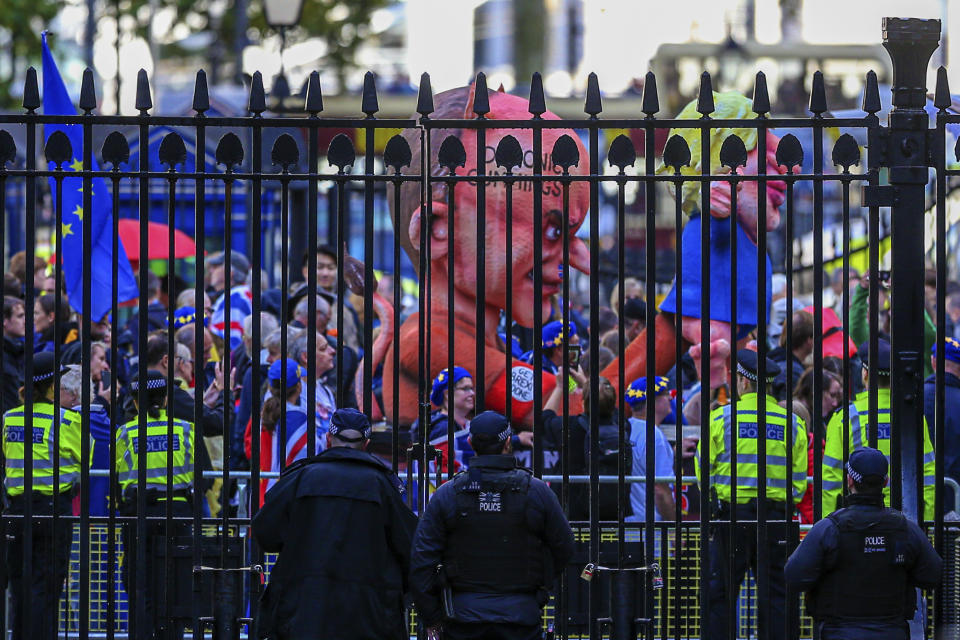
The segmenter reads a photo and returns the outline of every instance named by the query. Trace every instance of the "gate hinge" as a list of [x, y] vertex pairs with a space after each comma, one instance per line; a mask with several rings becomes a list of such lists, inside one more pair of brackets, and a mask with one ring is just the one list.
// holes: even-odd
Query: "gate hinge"
[[862, 205], [866, 207], [887, 207], [895, 205], [898, 200], [899, 190], [894, 185], [866, 185], [861, 188], [861, 197]]

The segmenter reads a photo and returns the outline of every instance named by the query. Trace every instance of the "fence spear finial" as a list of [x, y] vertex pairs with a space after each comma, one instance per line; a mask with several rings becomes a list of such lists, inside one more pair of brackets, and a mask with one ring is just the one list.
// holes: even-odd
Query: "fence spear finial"
[[542, 114], [546, 112], [545, 98], [544, 94], [542, 77], [540, 72], [534, 72], [532, 76], [528, 105], [528, 110], [535, 118], [539, 118]]
[[375, 81], [375, 77], [373, 73], [369, 71], [364, 75], [364, 80], [362, 96], [362, 105], [361, 110], [366, 114], [368, 118], [373, 118], [375, 114], [379, 111], [378, 100]]
[[588, 80], [585, 103], [584, 112], [595, 118], [598, 114], [602, 112], [602, 102], [597, 75], [592, 71], [588, 76]]
[[489, 97], [485, 73], [479, 71], [475, 80], [474, 89], [473, 112], [482, 118], [490, 112]]
[[809, 105], [809, 110], [817, 116], [821, 115], [828, 110], [825, 92], [825, 85], [822, 72], [818, 70], [814, 73], [812, 83]]
[[194, 111], [201, 114], [210, 108], [209, 95], [205, 70], [201, 69], [197, 71], [194, 90], [192, 107]]
[[758, 71], [756, 75], [754, 91], [752, 103], [752, 108], [754, 112], [760, 115], [767, 115], [770, 111], [770, 104], [767, 83], [765, 75], [762, 71]]
[[862, 110], [870, 114], [874, 114], [880, 111], [882, 107], [879, 91], [877, 75], [873, 70], [869, 70], [866, 75], [866, 82], [862, 106]]
[[952, 105], [952, 100], [948, 84], [947, 72], [944, 66], [940, 66], [937, 71], [937, 78], [935, 92], [934, 106], [940, 110], [944, 110]]
[[655, 75], [652, 71], [648, 71], [645, 76], [643, 90], [641, 111], [651, 118], [659, 111], [659, 103], [658, 92]]
[[715, 111], [715, 105], [713, 97], [712, 82], [709, 72], [704, 71], [701, 76], [701, 80], [698, 97], [697, 107], [697, 111], [704, 116], [708, 116]]
[[247, 110], [252, 113], [258, 115], [266, 110], [266, 99], [261, 71], [255, 71], [251, 79], [250, 91], [248, 98]]
[[97, 103], [94, 84], [93, 71], [88, 67], [83, 71], [80, 96], [78, 105], [81, 110], [88, 114], [97, 108]]
[[416, 111], [423, 117], [429, 116], [434, 110], [433, 96], [430, 77], [428, 73], [424, 72], [421, 76], [419, 85], [418, 96]]
[[24, 109], [31, 112], [36, 110], [41, 106], [36, 69], [31, 66], [27, 70], [24, 86], [22, 105]]
[[319, 72], [315, 70], [310, 73], [308, 79], [304, 110], [314, 115], [320, 113], [323, 109], [323, 104], [321, 87], [319, 79]]
[[143, 114], [153, 107], [148, 76], [146, 70], [141, 68], [138, 73], [137, 80], [137, 86], [135, 104], [135, 108]]

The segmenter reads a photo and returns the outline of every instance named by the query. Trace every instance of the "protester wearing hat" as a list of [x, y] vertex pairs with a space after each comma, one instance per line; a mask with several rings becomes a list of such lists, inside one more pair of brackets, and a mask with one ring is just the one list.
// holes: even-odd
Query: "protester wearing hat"
[[451, 416], [452, 416], [455, 447], [454, 459], [454, 469], [459, 470], [462, 464], [468, 464], [474, 453], [467, 440], [467, 425], [475, 410], [475, 393], [473, 377], [464, 367], [454, 366], [451, 375], [448, 369], [443, 369], [433, 381], [430, 394], [430, 401], [434, 408], [431, 412], [428, 430], [423, 434], [418, 418], [411, 427], [411, 442], [426, 442], [442, 453], [443, 465], [443, 473], [447, 472], [451, 457], [448, 452], [448, 440]]
[[[632, 472], [634, 476], [646, 476], [648, 428], [648, 401], [654, 402], [654, 422], [652, 426], [654, 450], [654, 477], [674, 476], [673, 450], [659, 426], [672, 410], [671, 402], [672, 396], [667, 377], [656, 376], [649, 388], [646, 376], [635, 380], [625, 390], [625, 403], [633, 413], [629, 419], [633, 461]], [[654, 487], [654, 519], [658, 521], [674, 517], [675, 503], [671, 485], [656, 483]], [[646, 483], [634, 483], [630, 489], [630, 499], [632, 514], [627, 521], [645, 522], [647, 501]]]
[[[542, 329], [541, 351], [542, 355], [542, 367], [545, 372], [555, 374], [562, 366], [564, 359], [564, 340], [566, 336], [569, 351], [580, 351], [580, 338], [577, 332], [577, 327], [572, 320], [567, 324], [567, 331], [564, 331], [564, 324], [561, 320], [545, 323]], [[530, 350], [521, 357], [523, 362], [533, 364], [534, 351]], [[571, 360], [571, 367], [576, 367], [579, 357], [579, 352], [575, 360]]]
[[[944, 390], [943, 414], [944, 446], [944, 475], [960, 482], [960, 342], [952, 337], [946, 337], [943, 344], [944, 370], [943, 386]], [[934, 430], [936, 413], [936, 374], [928, 376], [924, 382], [924, 414], [932, 442]], [[933, 346], [931, 360], [934, 371], [936, 371], [937, 345]], [[951, 504], [950, 495], [945, 495], [943, 504]]]
[[[175, 518], [190, 519], [195, 492], [194, 471], [199, 455], [202, 469], [207, 466], [204, 445], [190, 421], [168, 415], [168, 379], [161, 371], [148, 369], [145, 376], [137, 375], [130, 384], [131, 397], [138, 414], [118, 429], [115, 463], [118, 475], [121, 497], [120, 514], [126, 516], [144, 515], [149, 518], [156, 518], [145, 523], [146, 531], [141, 531], [138, 524], [127, 522], [122, 529], [126, 567], [124, 578], [130, 604], [132, 633], [144, 629], [155, 630], [163, 617], [151, 589], [147, 589], [143, 605], [145, 619], [137, 619], [137, 573], [143, 570], [147, 585], [166, 584], [166, 563], [157, 560], [155, 542], [160, 536], [188, 535], [190, 527], [183, 521], [174, 522], [167, 529], [161, 519], [170, 511]], [[177, 638], [185, 626], [175, 619], [164, 622]], [[144, 541], [146, 564], [139, 565], [137, 545]], [[178, 580], [189, 580], [189, 576], [179, 575]], [[141, 465], [146, 473], [141, 477]], [[172, 463], [172, 474], [168, 475]]]
[[[807, 432], [802, 419], [780, 407], [770, 393], [773, 381], [780, 372], [779, 365], [751, 350], [741, 349], [736, 354], [736, 404], [718, 407], [711, 412], [709, 430], [709, 490], [714, 491], [719, 502], [716, 520], [758, 521], [762, 514], [767, 523], [767, 555], [769, 566], [766, 582], [770, 592], [767, 606], [759, 609], [759, 626], [769, 631], [768, 638], [783, 638], [787, 610], [783, 583], [784, 551], [787, 540], [787, 523], [793, 519], [795, 505], [799, 503], [807, 487]], [[732, 536], [729, 524], [718, 523], [712, 533], [710, 544], [711, 572], [708, 637], [726, 638], [730, 623], [728, 603], [738, 597], [739, 587], [748, 569], [757, 570], [758, 553], [755, 526], [740, 523]], [[702, 491], [707, 490], [707, 479], [701, 475], [701, 458], [704, 442], [698, 442], [695, 459], [696, 474]], [[763, 443], [766, 458], [765, 485], [760, 484], [759, 457]], [[763, 399], [759, 393], [761, 375], [765, 383]], [[799, 622], [791, 612], [790, 620], [793, 630]], [[763, 501], [766, 513], [761, 514], [758, 507]], [[732, 465], [736, 459], [736, 476]]]
[[[62, 407], [60, 417], [54, 412], [54, 389], [56, 379], [65, 371], [56, 361], [52, 352], [41, 352], [33, 356], [32, 378], [20, 392], [23, 404], [3, 414], [2, 444], [6, 498], [5, 515], [24, 515], [26, 501], [31, 501], [33, 516], [50, 516], [54, 514], [54, 493], [59, 494], [57, 507], [59, 516], [71, 516], [71, 502], [79, 481], [82, 462], [80, 421]], [[33, 521], [31, 538], [33, 563], [31, 576], [23, 576], [24, 533], [22, 520], [14, 519], [7, 527], [7, 573], [10, 583], [10, 608], [14, 638], [24, 637], [23, 606], [27, 604], [31, 637], [52, 638], [56, 634], [59, 599], [67, 573], [72, 531], [70, 524], [61, 520], [55, 529], [51, 520]], [[60, 475], [55, 478], [52, 445], [54, 437], [57, 441]], [[26, 442], [32, 442], [32, 468], [28, 474]]]
[[[259, 459], [261, 472], [278, 473], [295, 462], [307, 457], [307, 423], [308, 417], [299, 401], [302, 391], [302, 379], [307, 374], [295, 360], [288, 358], [275, 360], [267, 371], [268, 390], [263, 402], [260, 418], [260, 440]], [[252, 419], [248, 419], [244, 435], [246, 456], [250, 460], [257, 459], [252, 450]], [[263, 504], [266, 491], [278, 481], [275, 477], [261, 480], [259, 505]], [[319, 445], [314, 449], [318, 451], [324, 447]], [[316, 433], [317, 439], [323, 435]]]
[[276, 484], [267, 492], [265, 504], [252, 521], [253, 536], [264, 551], [279, 554], [268, 588], [262, 597], [258, 622], [261, 637], [347, 639], [359, 638], [406, 639], [410, 635], [405, 625], [404, 595], [407, 591], [410, 551], [416, 519], [404, 502], [403, 484], [385, 463], [365, 451], [372, 430], [367, 416], [354, 409], [338, 409], [332, 416], [328, 433], [329, 447], [320, 454], [288, 466]]
[[[427, 630], [427, 637], [455, 640], [471, 638], [512, 638], [528, 640], [541, 637], [541, 610], [556, 575], [565, 567], [573, 551], [573, 535], [553, 490], [526, 469], [520, 468], [511, 454], [513, 428], [503, 415], [487, 410], [470, 421], [470, 442], [477, 455], [472, 459], [469, 471], [461, 473], [438, 489], [424, 511], [414, 537], [410, 577], [415, 607]], [[443, 592], [450, 596], [449, 607], [445, 607]], [[549, 552], [553, 563], [544, 560]]]
[[[822, 483], [821, 504], [823, 517], [837, 510], [842, 493], [844, 469], [844, 446], [848, 454], [870, 443], [869, 386], [869, 373], [872, 368], [876, 371], [877, 388], [876, 447], [886, 456], [890, 456], [892, 431], [896, 427], [891, 422], [891, 391], [890, 387], [891, 351], [889, 342], [880, 337], [876, 354], [871, 352], [869, 342], [859, 345], [858, 352], [862, 364], [861, 377], [865, 391], [856, 395], [854, 402], [836, 411], [828, 422], [822, 462]], [[935, 457], [927, 425], [924, 419], [923, 438], [923, 519], [933, 521], [935, 509]], [[889, 486], [884, 491], [884, 497], [889, 501]], [[844, 433], [848, 433], [846, 445], [844, 441]]]
[[876, 448], [862, 447], [852, 452], [845, 468], [848, 493], [845, 499], [846, 507], [817, 522], [788, 560], [785, 571], [786, 580], [791, 587], [805, 592], [808, 610], [823, 640], [852, 640], [856, 639], [905, 640], [910, 637], [907, 623], [914, 615], [917, 601], [916, 588], [931, 589], [940, 586], [942, 562], [926, 536], [916, 523], [906, 518], [900, 511], [884, 507], [883, 491], [889, 480], [887, 456]]

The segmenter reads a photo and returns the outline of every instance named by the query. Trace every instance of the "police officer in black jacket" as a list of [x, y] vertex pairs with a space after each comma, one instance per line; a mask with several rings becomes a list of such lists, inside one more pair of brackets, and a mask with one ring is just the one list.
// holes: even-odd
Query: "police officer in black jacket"
[[470, 443], [477, 455], [471, 461], [469, 471], [458, 474], [453, 481], [441, 486], [428, 504], [415, 533], [411, 563], [411, 588], [418, 614], [426, 626], [429, 638], [528, 640], [541, 637], [541, 608], [547, 603], [549, 586], [573, 554], [573, 534], [554, 493], [526, 469], [518, 468], [511, 452], [512, 429], [504, 416], [487, 410], [470, 421]]
[[879, 450], [865, 447], [852, 452], [846, 467], [848, 489], [847, 506], [816, 523], [786, 564], [785, 574], [788, 585], [806, 592], [808, 610], [818, 626], [823, 640], [906, 640], [909, 636], [907, 622], [913, 617], [916, 607], [916, 588], [935, 588], [941, 581], [941, 560], [920, 528], [897, 510], [884, 507], [882, 492], [887, 483], [887, 459]]
[[258, 637], [279, 640], [318, 638], [326, 640], [397, 640], [409, 638], [404, 615], [404, 595], [407, 591], [410, 551], [416, 518], [403, 501], [403, 487], [396, 475], [380, 460], [365, 451], [371, 432], [368, 419], [354, 408], [335, 411], [329, 429], [327, 451], [289, 466], [266, 495], [265, 504], [252, 521], [254, 537], [266, 552], [280, 552], [261, 602]]

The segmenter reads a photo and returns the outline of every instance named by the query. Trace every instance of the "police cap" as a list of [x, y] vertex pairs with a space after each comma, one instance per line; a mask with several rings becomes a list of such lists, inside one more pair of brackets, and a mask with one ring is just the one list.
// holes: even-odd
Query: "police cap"
[[852, 452], [846, 466], [847, 474], [858, 484], [866, 481], [883, 482], [887, 479], [888, 463], [886, 457], [877, 448], [863, 447]]
[[[164, 389], [167, 387], [167, 378], [161, 373], [154, 370], [147, 370], [145, 389], [149, 390]], [[140, 382], [139, 375], [132, 380], [130, 386], [132, 391], [137, 392], [140, 387]]]
[[[351, 408], [337, 409], [331, 419], [329, 430], [330, 434], [345, 442], [358, 442], [369, 438], [371, 434], [371, 428], [370, 423], [366, 416], [356, 409]], [[358, 435], [351, 435], [354, 433]]]
[[502, 415], [494, 411], [485, 411], [474, 417], [470, 422], [470, 435], [473, 437], [478, 437], [486, 441], [494, 441], [503, 442], [512, 436], [513, 432], [507, 419]]
[[870, 345], [869, 340], [858, 347], [858, 351], [864, 368], [875, 367], [877, 371], [880, 375], [890, 375], [891, 364], [891, 353], [890, 344], [887, 340], [880, 338], [878, 342], [876, 357], [870, 352]]
[[32, 382], [37, 383], [42, 382], [64, 373], [68, 370], [62, 366], [57, 366], [55, 358], [53, 353], [44, 351], [35, 355], [33, 359], [33, 369]]
[[[758, 382], [760, 357], [757, 352], [747, 349], [742, 349], [737, 352], [737, 373], [754, 382]], [[764, 358], [765, 362], [765, 368], [764, 375], [767, 383], [772, 383], [779, 374], [781, 370], [778, 364], [768, 358]]]

